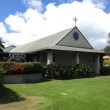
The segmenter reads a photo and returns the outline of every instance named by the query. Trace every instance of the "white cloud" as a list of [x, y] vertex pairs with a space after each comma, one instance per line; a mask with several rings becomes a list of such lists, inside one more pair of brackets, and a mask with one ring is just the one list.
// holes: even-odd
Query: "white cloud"
[[[84, 35], [95, 48], [101, 48], [105, 46], [106, 44], [107, 35], [110, 31], [110, 13], [108, 14], [103, 11], [104, 6], [105, 6], [101, 0], [99, 0], [95, 3], [94, 4], [94, 0], [83, 0], [83, 2], [80, 2], [74, 1], [71, 3], [64, 3], [57, 6], [53, 3], [51, 3], [46, 6], [46, 10], [42, 14], [38, 9], [32, 7], [34, 3], [34, 2], [31, 1], [38, 1], [38, 0], [30, 0], [31, 5], [30, 6], [24, 13], [16, 13], [15, 15], [11, 15], [5, 19], [5, 24], [8, 25], [8, 30], [10, 30], [10, 34], [8, 31], [6, 34], [6, 30], [4, 24], [2, 23], [3, 26], [2, 27], [4, 30], [4, 39], [14, 43], [14, 44], [21, 45], [28, 42], [41, 38], [50, 34], [72, 27], [74, 27], [74, 23], [73, 19], [75, 15], [78, 19], [77, 26], [81, 31]], [[38, 6], [42, 7], [42, 3]], [[28, 3], [29, 5], [29, 0], [25, 3]], [[100, 5], [101, 3], [102, 5], [102, 6]], [[40, 2], [41, 2], [40, 0], [39, 1]]]
[[23, 27], [24, 27], [26, 23], [25, 22], [23, 18], [24, 17], [22, 17], [18, 15], [10, 15], [7, 19], [6, 17], [5, 23], [10, 27], [8, 28], [12, 31], [21, 32]]
[[[16, 32], [15, 33], [13, 32], [13, 33], [8, 33], [8, 34], [5, 34], [5, 36], [3, 38], [4, 38], [4, 41], [8, 42], [8, 44], [6, 44], [6, 46], [14, 44], [13, 45], [21, 45], [26, 43], [35, 40], [35, 38], [27, 34], [24, 34], [24, 33], [16, 33]], [[13, 43], [11, 44], [11, 43]]]
[[42, 11], [43, 9], [43, 2], [42, 4], [41, 0], [23, 0], [24, 4], [28, 7], [36, 9], [39, 11]]
[[5, 32], [6, 34], [6, 28], [4, 24], [5, 23], [0, 22], [0, 36], [1, 38], [3, 34], [4, 35]]

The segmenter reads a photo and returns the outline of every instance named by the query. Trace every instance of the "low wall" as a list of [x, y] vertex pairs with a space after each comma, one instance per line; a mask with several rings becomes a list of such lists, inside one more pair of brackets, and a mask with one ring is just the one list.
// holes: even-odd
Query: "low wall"
[[41, 73], [36, 73], [38, 74], [30, 74], [16, 75], [4, 75], [4, 83], [7, 84], [12, 84], [25, 83], [33, 83], [43, 81], [43, 77]]

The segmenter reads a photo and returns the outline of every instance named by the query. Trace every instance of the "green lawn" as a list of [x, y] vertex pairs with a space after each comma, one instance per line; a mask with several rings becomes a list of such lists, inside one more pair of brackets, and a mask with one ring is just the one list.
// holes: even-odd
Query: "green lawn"
[[4, 86], [10, 90], [8, 91], [11, 91], [7, 97], [11, 98], [12, 93], [15, 94], [15, 98], [17, 95], [17, 98], [20, 97], [20, 100], [17, 100], [15, 103], [14, 100], [7, 101], [7, 103], [5, 104], [1, 104], [0, 106], [0, 110], [43, 110], [110, 110], [110, 76], [101, 76], [103, 77], [87, 78], [82, 79], [64, 80], [54, 80], [45, 82], [30, 84], [8, 84]]

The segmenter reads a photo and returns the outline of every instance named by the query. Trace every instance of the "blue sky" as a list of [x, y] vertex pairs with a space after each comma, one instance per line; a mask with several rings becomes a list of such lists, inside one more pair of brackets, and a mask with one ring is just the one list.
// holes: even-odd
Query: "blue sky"
[[[11, 14], [15, 14], [17, 11], [21, 12], [25, 12], [28, 7], [25, 6], [22, 0], [0, 0], [0, 13], [1, 11], [0, 16], [0, 21], [2, 21]], [[55, 3], [55, 5], [59, 5], [63, 3], [70, 3], [68, 1], [70, 0], [42, 0], [43, 6], [45, 11], [45, 6], [49, 4], [50, 3]], [[110, 0], [104, 0], [107, 2], [106, 5], [105, 9], [103, 10], [107, 13], [109, 13], [110, 11]], [[75, 1], [81, 2], [84, 0], [72, 0]]]
[[81, 31], [87, 39], [95, 48], [102, 48], [106, 45], [107, 35], [110, 31], [110, 4], [110, 0], [0, 0], [0, 26], [1, 30], [0, 31], [0, 35], [6, 43], [7, 46], [12, 44], [15, 45], [21, 45], [40, 38], [71, 27], [74, 27], [74, 23], [72, 19], [73, 19], [76, 15], [78, 19], [77, 26]]
[[110, 13], [110, 1], [108, 1], [108, 4], [107, 2], [106, 6], [104, 10], [106, 13]]
[[26, 8], [22, 2], [21, 0], [0, 0], [0, 20], [3, 20], [11, 14], [14, 14], [18, 11], [23, 12], [27, 9]]

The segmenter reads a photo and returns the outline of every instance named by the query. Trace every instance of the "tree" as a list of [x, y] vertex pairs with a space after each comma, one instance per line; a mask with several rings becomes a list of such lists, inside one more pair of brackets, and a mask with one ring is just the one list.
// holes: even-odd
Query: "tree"
[[104, 50], [107, 55], [110, 55], [110, 46], [106, 46]]
[[2, 38], [0, 38], [0, 52], [3, 52], [3, 48], [6, 47], [4, 45], [4, 41], [3, 43]]
[[104, 48], [104, 50], [107, 55], [110, 55], [110, 33], [108, 33], [108, 42], [107, 40], [108, 45]]

